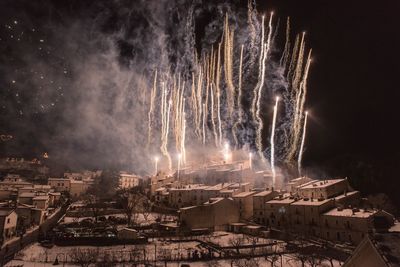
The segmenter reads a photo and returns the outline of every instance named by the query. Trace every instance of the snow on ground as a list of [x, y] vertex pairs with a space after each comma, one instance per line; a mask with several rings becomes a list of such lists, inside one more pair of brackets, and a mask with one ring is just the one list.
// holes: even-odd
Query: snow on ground
[[[173, 221], [177, 219], [175, 216], [158, 214], [159, 213], [150, 213], [147, 218], [146, 220], [145, 216], [141, 213], [135, 215], [135, 221], [139, 224], [148, 224], [153, 223], [155, 222], [157, 218], [161, 218], [166, 221]], [[94, 218], [92, 217], [64, 217], [62, 222], [65, 223], [79, 222], [86, 219], [90, 219], [94, 220]], [[98, 217], [106, 217], [107, 219], [111, 216], [119, 218], [126, 218], [126, 214], [121, 213], [119, 214], [113, 214], [101, 216]]]
[[[217, 267], [227, 267], [232, 266], [231, 264], [232, 260], [213, 260], [215, 261], [203, 262], [187, 262], [183, 261], [179, 263], [177, 262], [168, 262], [166, 267], [178, 267], [187, 264], [191, 267], [208, 267], [212, 266]], [[14, 260], [5, 265], [5, 267], [10, 267], [24, 264], [23, 267], [47, 267], [54, 266], [52, 262], [44, 263], [30, 262], [18, 260]], [[293, 255], [285, 255], [282, 259], [282, 265], [280, 259], [274, 263], [274, 267], [283, 266], [288, 267], [302, 267], [301, 263], [293, 260]], [[243, 259], [242, 260], [243, 263], [247, 263], [247, 266], [271, 266], [271, 263], [263, 258], [257, 258], [249, 260]], [[73, 267], [79, 267], [78, 265], [74, 265], [69, 263], [62, 264], [61, 260], [58, 266]], [[323, 262], [317, 266], [324, 267], [329, 267], [331, 266], [329, 262]], [[157, 262], [157, 267], [165, 267], [164, 262]], [[339, 262], [335, 261], [333, 263], [333, 267], [338, 267], [340, 266]], [[127, 266], [127, 264], [119, 264], [115, 267], [123, 267]], [[251, 262], [255, 262], [258, 264], [252, 265], [249, 264]], [[144, 265], [136, 265], [139, 267], [144, 267]], [[234, 263], [233, 261], [233, 266], [238, 266]], [[310, 266], [309, 264], [305, 264], [305, 266]]]
[[264, 244], [271, 243], [275, 240], [260, 237], [254, 238], [248, 235], [244, 234], [231, 233], [231, 232], [218, 231], [218, 232], [211, 233], [213, 234], [207, 236], [203, 236], [202, 240], [204, 241], [208, 241], [218, 245], [222, 247], [227, 246], [232, 246], [232, 240], [240, 240], [240, 244], [243, 245], [250, 245], [255, 241], [259, 244]]
[[[5, 266], [9, 267], [21, 264], [25, 267], [51, 266], [57, 257], [61, 265], [65, 258], [70, 262], [70, 255], [74, 249], [78, 248], [83, 250], [94, 249], [98, 251], [100, 259], [105, 255], [113, 255], [116, 259], [127, 260], [132, 259], [133, 254], [141, 259], [145, 258], [153, 264], [156, 255], [159, 262], [157, 266], [164, 266], [162, 259], [163, 255], [167, 255], [172, 257], [172, 259], [178, 259], [180, 254], [183, 257], [187, 257], [189, 251], [199, 251], [208, 252], [198, 241], [188, 241], [178, 242], [166, 239], [153, 239], [149, 244], [141, 245], [128, 245], [102, 246], [98, 247], [92, 246], [54, 246], [51, 248], [43, 248], [40, 244], [36, 243], [29, 245], [16, 256], [14, 260]], [[243, 244], [250, 244], [253, 240], [246, 235], [224, 232], [214, 232], [212, 235], [195, 237], [203, 241], [212, 242], [221, 246], [231, 246], [230, 238], [243, 238]], [[281, 266], [281, 261], [283, 266], [294, 267], [298, 267], [302, 266], [300, 261], [297, 260], [295, 255], [286, 254], [281, 258], [277, 258], [274, 266]], [[222, 266], [231, 266], [231, 260], [215, 260], [210, 262], [195, 262], [187, 263], [191, 267]], [[248, 260], [242, 259], [241, 261], [246, 261], [245, 266], [272, 266], [268, 260], [263, 257]], [[257, 243], [272, 243], [274, 240], [263, 238], [258, 238]], [[177, 266], [181, 266], [184, 261], [179, 264], [178, 261], [167, 263], [167, 267]], [[331, 266], [330, 262], [326, 261], [318, 266]], [[279, 244], [275, 246], [276, 251], [281, 251], [282, 247]], [[241, 252], [250, 253], [251, 249], [241, 250]], [[340, 266], [338, 261], [333, 261], [334, 266]], [[248, 261], [252, 261], [258, 263], [250, 265]], [[69, 264], [64, 265], [70, 267], [75, 267], [75, 265]], [[125, 266], [122, 263], [116, 266]], [[240, 266], [244, 266], [243, 262]], [[233, 266], [238, 266], [234, 263]], [[309, 267], [309, 264], [304, 265]]]

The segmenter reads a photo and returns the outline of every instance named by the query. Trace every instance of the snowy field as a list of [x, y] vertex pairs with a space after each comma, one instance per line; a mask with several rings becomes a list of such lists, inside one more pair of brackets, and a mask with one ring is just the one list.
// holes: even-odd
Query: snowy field
[[[178, 258], [186, 258], [190, 252], [197, 251], [207, 253], [208, 250], [196, 241], [191, 241], [177, 242], [166, 240], [156, 239], [158, 240], [150, 240], [151, 243], [143, 245], [122, 245], [97, 247], [91, 246], [55, 246], [51, 248], [45, 248], [37, 243], [28, 246], [17, 255], [14, 260], [4, 266], [11, 267], [21, 265], [25, 267], [53, 266], [55, 259], [58, 258], [59, 266], [63, 266], [63, 262], [67, 260], [64, 266], [80, 266], [71, 264], [71, 254], [74, 253], [74, 249], [89, 250], [95, 251], [101, 260], [106, 254], [116, 262], [121, 262], [111, 266], [133, 266], [128, 262], [135, 258], [142, 260], [145, 258], [153, 267], [156, 260], [158, 262], [156, 266], [166, 266], [163, 261], [163, 256], [167, 255], [176, 261], [167, 263], [167, 267], [172, 266], [181, 266], [185, 263], [184, 261], [178, 262]], [[216, 266], [244, 266], [248, 267], [271, 266], [271, 258], [256, 258], [242, 259], [237, 262], [233, 260], [214, 260], [206, 262], [196, 262], [186, 263], [191, 267]], [[242, 245], [252, 244], [255, 239], [245, 235], [223, 232], [215, 232], [211, 235], [198, 237], [199, 240], [210, 242], [223, 246], [232, 246], [232, 239], [236, 239], [240, 238]], [[275, 257], [273, 266], [279, 266], [298, 267], [302, 266], [296, 255], [286, 254], [281, 257], [277, 256]], [[264, 244], [274, 242], [274, 240], [262, 238], [257, 238], [257, 244]], [[330, 261], [326, 261], [313, 266], [331, 266]], [[274, 251], [281, 251], [282, 247], [279, 243], [273, 246]], [[340, 266], [338, 261], [333, 261], [333, 266]], [[250, 249], [240, 251], [250, 253]], [[311, 263], [306, 263], [305, 266], [312, 266]], [[145, 265], [136, 265], [140, 267]]]

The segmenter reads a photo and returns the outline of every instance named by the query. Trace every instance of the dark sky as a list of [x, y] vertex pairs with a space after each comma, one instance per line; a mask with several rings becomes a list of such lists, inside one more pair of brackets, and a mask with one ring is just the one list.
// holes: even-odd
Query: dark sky
[[270, 1], [259, 1], [260, 9], [274, 10], [283, 16], [290, 15], [294, 26], [299, 31], [303, 30], [307, 32], [308, 42], [313, 48], [313, 62], [310, 77], [308, 105], [314, 119], [310, 123], [310, 132], [306, 159], [311, 160], [325, 160], [339, 156], [349, 154], [375, 159], [399, 157], [400, 140], [398, 101], [400, 97], [398, 80], [400, 73], [399, 61], [400, 57], [400, 19], [398, 15], [400, 8], [400, 1], [301, 1], [274, 0]]
[[[313, 62], [310, 75], [307, 105], [311, 115], [309, 134], [307, 138], [307, 150], [305, 154], [306, 163], [321, 162], [346, 155], [356, 155], [361, 157], [377, 159], [399, 158], [400, 134], [399, 104], [400, 52], [399, 1], [329, 1], [321, 0], [309, 1], [270, 0], [266, 1], [258, 1], [259, 12], [274, 10], [279, 17], [291, 16], [294, 31], [307, 31], [307, 42], [313, 49]], [[47, 20], [50, 18], [35, 10], [29, 13], [23, 1], [17, 1], [29, 18], [36, 23], [42, 19]], [[57, 16], [63, 17], [63, 12], [71, 12], [71, 1], [58, 1]], [[20, 14], [1, 14], [6, 9], [0, 8], [0, 16], [7, 20]], [[32, 148], [29, 140], [23, 142], [28, 150]], [[57, 115], [52, 115], [53, 120], [57, 120]], [[51, 136], [51, 130], [45, 133]], [[1, 128], [2, 132], [10, 129]]]

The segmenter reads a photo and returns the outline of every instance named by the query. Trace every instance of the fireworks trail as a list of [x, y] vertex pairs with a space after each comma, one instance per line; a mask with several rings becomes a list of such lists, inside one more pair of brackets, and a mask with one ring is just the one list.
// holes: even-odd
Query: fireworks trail
[[228, 110], [229, 118], [232, 119], [232, 115], [235, 107], [234, 104], [234, 99], [235, 89], [233, 83], [233, 69], [232, 65], [233, 57], [233, 41], [234, 35], [233, 31], [231, 32], [229, 25], [228, 19], [228, 15], [226, 15], [224, 31], [224, 67], [226, 84], [228, 89], [227, 92], [227, 96]]
[[[251, 109], [252, 116], [255, 123], [257, 123], [256, 108], [256, 106], [258, 98], [258, 90], [257, 90], [260, 85], [260, 81], [262, 80], [263, 75], [263, 71], [264, 51], [264, 37], [265, 33], [264, 22], [265, 18], [266, 17], [262, 16], [261, 25], [261, 35], [260, 52], [259, 65], [258, 78], [258, 82], [256, 87], [254, 88], [253, 93], [253, 97]], [[256, 139], [257, 148], [260, 150], [258, 144]]]
[[301, 143], [299, 151], [298, 160], [298, 171], [300, 177], [302, 174], [302, 160], [304, 149], [305, 139], [306, 133], [307, 121], [308, 117], [308, 113], [306, 110], [305, 114], [303, 127], [303, 131]]
[[222, 146], [222, 132], [221, 113], [221, 102], [220, 100], [221, 96], [220, 86], [221, 66], [221, 43], [219, 43], [218, 48], [217, 62], [216, 79], [216, 86], [217, 106], [217, 111], [218, 125], [219, 145], [220, 146]]
[[279, 97], [276, 97], [276, 100], [273, 113], [273, 117], [271, 134], [270, 143], [271, 149], [270, 162], [273, 180], [272, 183], [274, 187], [276, 184], [276, 179], [275, 160], [275, 133], [277, 114], [279, 99]]
[[202, 142], [204, 146], [206, 142], [206, 116], [205, 103], [203, 103], [203, 113], [202, 128], [202, 139], [203, 137]]
[[[287, 156], [287, 161], [292, 161], [295, 156], [299, 146], [301, 130], [301, 118], [303, 115], [306, 94], [307, 88], [307, 83], [308, 73], [311, 61], [311, 54], [312, 50], [310, 49], [304, 70], [302, 70], [304, 50], [304, 32], [303, 35], [300, 47], [298, 63], [296, 68], [294, 80], [292, 84], [295, 94], [295, 106], [293, 122], [292, 131], [291, 141], [288, 155]], [[302, 75], [301, 80], [300, 79], [299, 75]]]
[[198, 75], [197, 90], [197, 113], [198, 111], [196, 126], [197, 134], [200, 140], [203, 139], [202, 134], [205, 131], [201, 131], [200, 128], [202, 121], [204, 121], [204, 115], [202, 120], [202, 116], [203, 112], [202, 95], [203, 77], [203, 75], [201, 69], [200, 70]]
[[238, 143], [237, 130], [239, 125], [242, 121], [243, 115], [243, 107], [241, 102], [242, 98], [242, 73], [243, 57], [243, 53], [244, 45], [241, 45], [240, 60], [239, 60], [238, 87], [237, 101], [236, 105], [238, 108], [238, 118], [233, 127], [232, 128], [232, 133], [235, 143], [235, 149], [238, 148]]
[[263, 45], [263, 53], [262, 64], [261, 79], [257, 94], [257, 102], [256, 117], [258, 126], [257, 127], [256, 137], [256, 141], [258, 152], [261, 158], [264, 158], [262, 151], [263, 151], [262, 146], [262, 138], [263, 122], [261, 116], [261, 105], [262, 93], [264, 85], [265, 80], [266, 60], [268, 56], [270, 49], [270, 45], [272, 30], [272, 22], [273, 14], [272, 11], [270, 17], [269, 21], [267, 42]]
[[213, 85], [212, 83], [210, 88], [211, 92], [210, 96], [211, 102], [211, 120], [213, 133], [215, 141], [215, 146], [218, 147], [218, 136], [216, 128], [215, 117], [215, 109], [214, 104], [215, 106], [214, 99], [214, 94]]
[[287, 17], [286, 28], [286, 38], [285, 43], [284, 50], [282, 54], [282, 56], [280, 60], [280, 66], [286, 67], [287, 65], [288, 59], [290, 55], [290, 17]]
[[172, 163], [170, 155], [168, 151], [168, 146], [169, 128], [170, 116], [172, 103], [172, 99], [169, 100], [167, 105], [168, 92], [166, 86], [165, 88], [165, 83], [163, 83], [164, 91], [163, 89], [162, 102], [162, 123], [163, 123], [162, 127], [161, 144], [162, 142], [160, 149], [162, 153], [166, 158], [167, 156], [168, 164], [168, 170], [172, 171]]
[[157, 90], [157, 71], [155, 71], [154, 78], [153, 87], [151, 92], [150, 107], [148, 114], [148, 137], [147, 146], [148, 148], [151, 142], [152, 130], [152, 120], [153, 116], [155, 99]]

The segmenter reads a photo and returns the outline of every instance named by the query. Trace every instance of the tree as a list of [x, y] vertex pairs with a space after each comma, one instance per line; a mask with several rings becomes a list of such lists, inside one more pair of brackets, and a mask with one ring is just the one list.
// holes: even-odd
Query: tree
[[100, 214], [100, 210], [105, 206], [103, 204], [99, 202], [98, 198], [94, 195], [90, 194], [87, 194], [84, 200], [86, 204], [86, 208], [90, 209], [91, 212], [93, 217], [95, 218], [95, 222], [97, 223], [98, 222], [98, 218]]
[[244, 243], [244, 238], [241, 236], [234, 236], [229, 239], [229, 244], [233, 247], [235, 248], [237, 254], [240, 254], [240, 248]]
[[277, 253], [277, 246], [271, 246], [267, 248], [265, 259], [269, 262], [271, 267], [275, 267], [275, 262], [277, 262], [280, 258], [282, 256]]
[[118, 201], [122, 208], [127, 218], [127, 222], [129, 227], [132, 223], [135, 223], [138, 215], [138, 213], [141, 209], [142, 203], [141, 204], [142, 198], [142, 196], [138, 194], [134, 193], [132, 193], [128, 190], [124, 190], [118, 194]]
[[87, 249], [75, 248], [70, 251], [69, 255], [72, 262], [82, 267], [89, 267], [89, 265], [96, 262], [99, 254], [98, 250], [94, 249]]
[[101, 200], [111, 198], [115, 196], [117, 188], [118, 188], [119, 184], [119, 174], [117, 171], [113, 170], [104, 170], [100, 176], [95, 179], [94, 184], [89, 187], [87, 191], [87, 193], [95, 196], [96, 198]]

